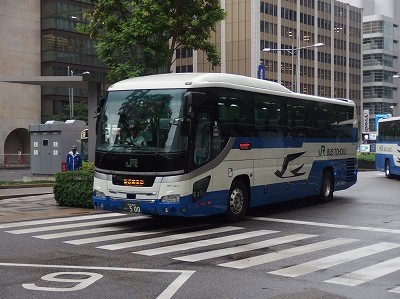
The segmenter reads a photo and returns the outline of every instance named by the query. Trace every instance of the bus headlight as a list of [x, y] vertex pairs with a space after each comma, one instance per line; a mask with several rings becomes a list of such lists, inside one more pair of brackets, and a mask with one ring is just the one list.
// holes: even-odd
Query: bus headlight
[[166, 195], [161, 197], [161, 202], [164, 203], [179, 203], [180, 199], [180, 195], [178, 194], [173, 194], [171, 195]]
[[206, 192], [208, 188], [211, 178], [211, 176], [208, 176], [198, 181], [193, 184], [193, 202], [194, 202], [200, 199]]
[[94, 190], [94, 196], [97, 198], [105, 198], [105, 193], [97, 190]]

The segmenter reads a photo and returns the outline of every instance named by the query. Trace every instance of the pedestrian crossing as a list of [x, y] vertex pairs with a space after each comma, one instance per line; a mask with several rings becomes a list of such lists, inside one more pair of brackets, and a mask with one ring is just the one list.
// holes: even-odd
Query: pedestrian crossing
[[[127, 250], [138, 256], [163, 256], [178, 261], [190, 263], [198, 263], [205, 261], [219, 267], [241, 270], [266, 267], [268, 275], [295, 278], [329, 269], [336, 271], [335, 276], [325, 280], [324, 283], [355, 287], [387, 275], [400, 275], [400, 243], [382, 242], [374, 244], [365, 244], [365, 240], [346, 238], [327, 238], [321, 235], [300, 233], [289, 234], [282, 231], [262, 229], [256, 230], [249, 230], [241, 226], [223, 225], [194, 222], [170, 222], [145, 216], [132, 217], [119, 213], [107, 213], [81, 216], [18, 222], [0, 224], [0, 229], [8, 234], [25, 235], [42, 240], [53, 240], [76, 246], [92, 246], [100, 250]], [[341, 273], [338, 266], [363, 261], [365, 260], [365, 268], [360, 267], [352, 272]], [[371, 260], [365, 258], [372, 256], [381, 256], [380, 262], [370, 266]], [[400, 285], [394, 285], [387, 292], [400, 294]], [[285, 266], [279, 261], [290, 261], [291, 266]], [[297, 257], [300, 257], [307, 262], [298, 262]]]

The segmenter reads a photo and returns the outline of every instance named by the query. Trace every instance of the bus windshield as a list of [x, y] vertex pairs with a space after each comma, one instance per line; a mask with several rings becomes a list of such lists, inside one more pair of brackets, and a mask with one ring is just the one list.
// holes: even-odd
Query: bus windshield
[[186, 151], [188, 144], [187, 137], [182, 136], [180, 129], [180, 125], [182, 120], [184, 96], [186, 90], [181, 89], [159, 90], [140, 89], [136, 90], [109, 91], [107, 95], [106, 101], [99, 120], [97, 136], [97, 150], [125, 153], [149, 151], [153, 152], [172, 153]]

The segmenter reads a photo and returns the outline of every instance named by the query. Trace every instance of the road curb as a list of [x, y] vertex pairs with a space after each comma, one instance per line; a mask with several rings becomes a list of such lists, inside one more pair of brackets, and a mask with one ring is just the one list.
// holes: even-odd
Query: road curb
[[34, 196], [38, 196], [43, 195], [54, 194], [49, 192], [47, 193], [31, 193], [21, 194], [17, 194], [11, 195], [13, 194], [7, 195], [0, 195], [0, 200], [16, 198], [27, 197]]

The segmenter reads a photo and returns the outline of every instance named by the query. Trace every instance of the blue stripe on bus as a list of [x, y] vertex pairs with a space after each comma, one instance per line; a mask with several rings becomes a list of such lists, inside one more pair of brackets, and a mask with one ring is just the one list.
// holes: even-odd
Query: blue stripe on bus
[[[252, 187], [250, 191], [250, 207], [254, 207], [299, 198], [299, 194], [303, 197], [319, 195], [322, 181], [322, 171], [328, 167], [333, 168], [334, 180], [335, 184], [334, 191], [346, 189], [355, 184], [357, 180], [357, 171], [356, 160], [348, 159], [336, 159], [338, 160], [315, 161], [308, 176], [303, 179], [296, 181], [257, 185]], [[229, 189], [210, 192], [208, 192], [200, 199], [193, 203], [191, 195], [181, 197], [179, 203], [161, 203], [158, 198], [155, 202], [147, 201], [135, 201], [139, 204], [143, 214], [181, 216], [193, 217], [198, 216], [221, 214], [226, 212], [229, 193]], [[115, 211], [122, 211], [123, 202], [130, 201], [125, 199], [116, 199], [112, 200], [108, 197], [104, 199], [93, 197], [94, 204], [97, 209], [101, 209]]]

